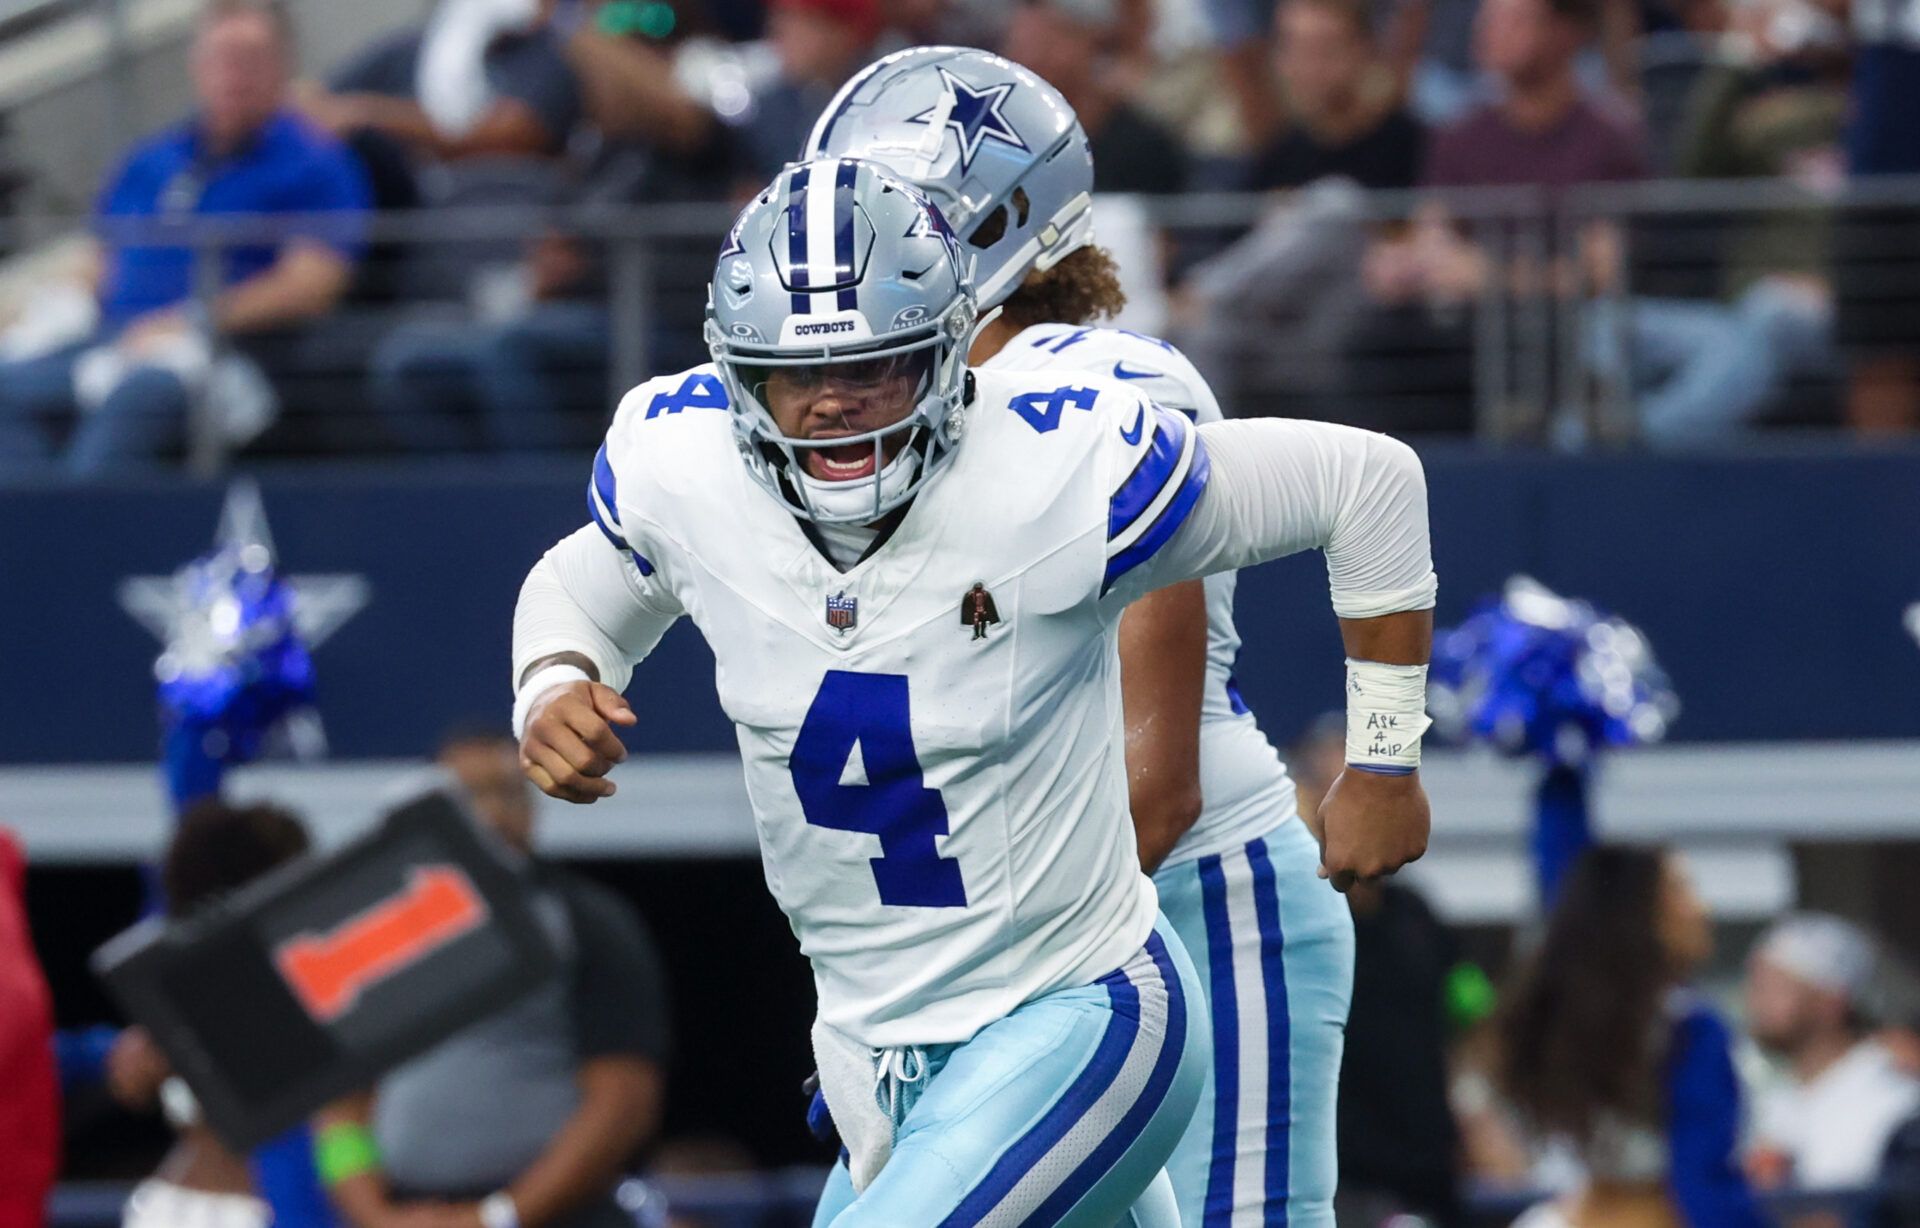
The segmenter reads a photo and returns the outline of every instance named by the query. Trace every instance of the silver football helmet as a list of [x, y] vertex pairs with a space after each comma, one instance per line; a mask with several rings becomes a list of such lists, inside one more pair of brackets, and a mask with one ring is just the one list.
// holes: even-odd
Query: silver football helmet
[[881, 162], [922, 189], [941, 209], [973, 258], [977, 300], [984, 311], [1006, 300], [1032, 270], [1044, 270], [1091, 241], [1093, 166], [1088, 139], [1070, 105], [1058, 91], [1028, 69], [991, 53], [971, 48], [932, 46], [907, 49], [882, 58], [852, 78], [831, 101], [812, 131], [801, 157], [847, 156]]
[[[710, 288], [706, 340], [729, 396], [737, 442], [754, 478], [798, 515], [823, 523], [869, 523], [905, 502], [944, 465], [959, 435], [966, 387], [966, 358], [976, 322], [975, 299], [953, 231], [927, 197], [879, 165], [847, 159], [825, 159], [791, 165], [739, 215], [719, 258]], [[776, 401], [802, 419], [821, 412], [840, 421], [816, 432], [788, 434], [777, 424]]]

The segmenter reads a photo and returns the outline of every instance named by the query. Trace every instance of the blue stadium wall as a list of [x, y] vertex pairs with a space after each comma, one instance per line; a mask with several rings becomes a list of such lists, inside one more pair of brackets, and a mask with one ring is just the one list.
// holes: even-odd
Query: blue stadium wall
[[[1518, 571], [1626, 614], [1648, 633], [1686, 705], [1672, 738], [1680, 742], [1920, 738], [1920, 647], [1902, 627], [1902, 612], [1920, 600], [1920, 450], [1686, 458], [1557, 458], [1442, 450], [1427, 453], [1443, 625]], [[290, 572], [356, 572], [371, 584], [372, 601], [318, 652], [323, 708], [334, 753], [346, 759], [422, 753], [446, 724], [479, 716], [505, 719], [510, 611], [524, 570], [547, 544], [584, 521], [584, 462], [262, 472], [266, 508], [283, 564]], [[156, 645], [120, 610], [114, 593], [125, 576], [164, 573], [209, 547], [225, 488], [161, 483], [0, 489], [0, 764], [142, 761], [154, 753], [151, 665]], [[1246, 644], [1238, 677], [1265, 725], [1283, 737], [1339, 700], [1338, 640], [1317, 555], [1259, 568], [1243, 577], [1237, 609]], [[640, 673], [634, 746], [670, 752], [729, 751], [733, 738], [712, 694], [710, 656], [690, 627], [682, 625]]]

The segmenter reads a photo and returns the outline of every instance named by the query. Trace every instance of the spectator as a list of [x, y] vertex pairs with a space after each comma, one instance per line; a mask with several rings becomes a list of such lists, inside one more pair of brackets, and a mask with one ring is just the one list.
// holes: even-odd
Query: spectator
[[[1621, 245], [1612, 226], [1591, 222], [1578, 237], [1574, 255], [1544, 269], [1520, 259], [1496, 268], [1490, 254], [1460, 232], [1443, 204], [1433, 202], [1403, 233], [1372, 243], [1362, 263], [1363, 279], [1373, 306], [1349, 346], [1350, 385], [1358, 424], [1399, 431], [1467, 429], [1471, 421], [1470, 328], [1465, 310], [1492, 285], [1565, 298], [1614, 283]], [[1431, 188], [1538, 187], [1553, 191], [1587, 183], [1636, 178], [1644, 166], [1639, 134], [1583, 95], [1575, 63], [1594, 33], [1598, 0], [1484, 0], [1474, 29], [1477, 61], [1500, 84], [1500, 95], [1432, 136], [1423, 178]]]
[[342, 136], [371, 131], [405, 147], [418, 159], [447, 162], [486, 156], [546, 159], [562, 153], [582, 113], [581, 87], [554, 19], [560, 0], [440, 0], [427, 23], [381, 39], [335, 72], [326, 86], [307, 86], [300, 92], [300, 106], [310, 117]]
[[[408, 450], [426, 452], [466, 450], [533, 451], [594, 444], [609, 413], [609, 360], [615, 344], [608, 294], [608, 252], [556, 228], [530, 243], [515, 269], [520, 295], [476, 318], [447, 319], [424, 311], [386, 330], [369, 359], [372, 400], [392, 439]], [[582, 79], [600, 149], [574, 196], [583, 204], [666, 199], [709, 201], [726, 195], [728, 167], [722, 129], [710, 110], [675, 81], [667, 47], [590, 23], [577, 30], [567, 45]], [[658, 368], [673, 369], [707, 361], [697, 324], [712, 250], [653, 251], [656, 295], [674, 295], [683, 284], [698, 287], [698, 299], [655, 304], [651, 353]]]
[[[258, 431], [271, 414], [272, 393], [246, 351], [330, 310], [347, 287], [357, 252], [357, 222], [369, 198], [362, 171], [344, 146], [298, 119], [285, 105], [292, 46], [286, 16], [272, 0], [212, 0], [201, 16], [190, 59], [197, 110], [189, 121], [134, 148], [102, 193], [96, 214], [108, 232], [85, 300], [94, 319], [63, 339], [39, 337], [31, 355], [0, 362], [0, 458], [46, 457], [51, 447], [42, 427], [78, 415], [67, 449], [68, 466], [82, 473], [151, 458], [181, 447], [189, 403], [198, 393], [238, 438]], [[198, 266], [192, 248], [114, 238], [112, 222], [150, 223], [216, 214], [340, 214], [339, 222], [293, 230], [277, 244], [249, 240], [226, 247], [217, 258], [218, 293], [205, 303], [193, 300]], [[231, 338], [239, 354], [223, 353], [215, 338]]]
[[879, 0], [771, 0], [768, 15], [768, 39], [778, 69], [775, 78], [754, 91], [752, 105], [738, 120], [748, 181], [739, 186], [743, 193], [756, 193], [800, 152], [813, 124], [840, 86], [870, 60], [884, 25]]
[[1188, 186], [1187, 152], [1171, 133], [1134, 107], [1104, 70], [1104, 56], [1122, 36], [1123, 22], [1117, 0], [1017, 0], [1000, 54], [1031, 69], [1064, 95], [1087, 132], [1094, 162], [1096, 193], [1176, 193]]
[[25, 858], [12, 833], [0, 826], [0, 1140], [0, 1228], [40, 1228], [45, 1223], [46, 1201], [58, 1172], [61, 1143], [59, 1089], [55, 1065], [52, 998], [29, 934], [25, 902]]
[[[1636, 298], [1622, 313], [1611, 301], [1598, 304], [1588, 334], [1589, 356], [1598, 374], [1636, 392], [1641, 435], [1656, 446], [1688, 444], [1728, 436], [1747, 426], [1781, 398], [1791, 378], [1824, 368], [1831, 360], [1832, 302], [1828, 221], [1823, 211], [1778, 209], [1733, 225], [1722, 299]], [[1781, 49], [1755, 40], [1757, 50], [1771, 58], [1757, 63], [1722, 63], [1706, 70], [1696, 84], [1674, 164], [1678, 173], [1692, 177], [1789, 179], [1818, 195], [1837, 187], [1844, 96], [1830, 49], [1818, 46]], [[1689, 229], [1680, 241], [1698, 242], [1697, 231]]]
[[1683, 1222], [1695, 1228], [1759, 1228], [1763, 1221], [1738, 1165], [1739, 1091], [1726, 1027], [1712, 1007], [1687, 987], [1713, 948], [1709, 919], [1681, 866], [1669, 855], [1650, 849], [1599, 845], [1588, 849], [1568, 874], [1537, 950], [1524, 966], [1503, 1008], [1500, 1086], [1537, 1136], [1569, 1146], [1585, 1172], [1584, 1186], [1564, 1202], [1537, 1207], [1518, 1222], [1528, 1228], [1575, 1225], [1585, 1228]]
[[1289, 103], [1289, 128], [1255, 158], [1249, 185], [1257, 189], [1297, 188], [1327, 176], [1343, 176], [1369, 189], [1409, 188], [1416, 182], [1424, 156], [1425, 130], [1399, 105], [1389, 70], [1380, 58], [1364, 0], [1282, 0], [1277, 11], [1278, 48], [1275, 63]]
[[[154, 1175], [136, 1186], [125, 1209], [125, 1228], [192, 1228], [197, 1225], [217, 1225], [221, 1228], [268, 1228], [275, 1218], [258, 1191], [247, 1158], [231, 1152], [199, 1117], [197, 1103], [143, 1028], [123, 1030], [110, 1053], [107, 1066], [108, 1085], [115, 1098], [128, 1108], [150, 1111], [158, 1103], [176, 1130], [176, 1142]], [[180, 919], [302, 854], [308, 849], [307, 831], [295, 816], [270, 804], [237, 807], [209, 800], [183, 814], [163, 860], [161, 879], [169, 918]]]
[[503, 733], [456, 733], [441, 746], [438, 761], [463, 787], [480, 821], [521, 861], [539, 913], [567, 958], [562, 977], [510, 1008], [467, 1028], [385, 1077], [371, 1093], [328, 1109], [318, 1128], [317, 1150], [335, 1202], [359, 1228], [390, 1228], [412, 1217], [448, 1216], [447, 1225], [510, 1222], [529, 1228], [632, 1228], [612, 1191], [635, 1152], [657, 1130], [663, 1101], [667, 1011], [657, 956], [631, 910], [617, 897], [536, 857], [532, 790], [520, 772], [517, 743]]
[[1920, 1108], [1920, 1081], [1898, 1067], [1888, 1049], [1874, 1037], [1864, 1002], [1876, 972], [1877, 954], [1872, 940], [1856, 926], [1831, 915], [1806, 912], [1778, 921], [1757, 943], [1749, 959], [1745, 999], [1749, 1030], [1755, 1042], [1787, 1063], [1787, 1083], [1759, 1101], [1749, 1167], [1762, 1184], [1818, 1188], [1858, 1187], [1872, 1180], [1895, 1130]]
[[[1447, 985], [1457, 961], [1454, 939], [1417, 891], [1395, 879], [1357, 884], [1346, 893], [1355, 923], [1356, 955], [1352, 1002], [1340, 1072], [1338, 1134], [1340, 1186], [1336, 1201], [1340, 1222], [1380, 1224], [1396, 1215], [1414, 1214], [1442, 1223], [1454, 1223], [1459, 1212], [1456, 1170], [1460, 1137], [1448, 1101]], [[1335, 712], [1315, 723], [1287, 755], [1302, 814], [1315, 824], [1320, 800], [1345, 765], [1345, 717]]]
[[1859, 1221], [1863, 1228], [1911, 1228], [1920, 1222], [1920, 1117], [1913, 1117], [1897, 1130], [1889, 1142], [1878, 1175], [1879, 1193]]
[[1645, 173], [1644, 149], [1637, 131], [1585, 96], [1576, 72], [1576, 60], [1593, 35], [1597, 13], [1594, 0], [1483, 0], [1475, 25], [1475, 52], [1481, 66], [1501, 84], [1501, 95], [1440, 130], [1433, 139], [1424, 178], [1433, 187], [1539, 185], [1558, 189], [1584, 183], [1638, 179]]
[[565, 52], [579, 83], [585, 117], [602, 140], [656, 150], [670, 157], [694, 157], [709, 152], [716, 138], [717, 123], [711, 111], [676, 81], [674, 51], [685, 32], [686, 15], [662, 5], [657, 7], [673, 13], [673, 28], [650, 34], [646, 7], [615, 1], [590, 7], [590, 16], [565, 41]]
[[[1847, 411], [1855, 429], [1878, 433], [1920, 429], [1920, 331], [1915, 328], [1914, 276], [1920, 269], [1920, 216], [1911, 204], [1850, 209], [1840, 236], [1839, 336], [1851, 364]], [[1912, 123], [1914, 100], [1920, 93], [1920, 0], [1854, 0], [1852, 4], [1823, 6], [1849, 12], [1855, 37], [1847, 143], [1851, 174], [1858, 179], [1920, 173], [1920, 126]]]

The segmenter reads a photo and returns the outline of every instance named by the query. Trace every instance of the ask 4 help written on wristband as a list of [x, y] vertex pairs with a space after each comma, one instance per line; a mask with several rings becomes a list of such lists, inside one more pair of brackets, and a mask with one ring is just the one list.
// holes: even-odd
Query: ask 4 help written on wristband
[[1320, 875], [1342, 892], [1357, 883], [1389, 875], [1425, 853], [1430, 826], [1430, 808], [1418, 775], [1421, 736], [1431, 723], [1424, 713], [1426, 665], [1394, 665], [1349, 658], [1347, 662], [1347, 770], [1334, 782], [1314, 815], [1306, 817], [1322, 849]]

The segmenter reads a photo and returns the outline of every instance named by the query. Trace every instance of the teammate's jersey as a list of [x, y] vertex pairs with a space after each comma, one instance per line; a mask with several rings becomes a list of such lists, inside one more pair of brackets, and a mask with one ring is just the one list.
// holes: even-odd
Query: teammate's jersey
[[812, 544], [801, 523], [751, 478], [738, 454], [723, 389], [710, 366], [643, 384], [624, 399], [596, 465], [588, 501], [603, 532], [632, 557], [643, 601], [663, 618], [686, 613], [714, 650], [719, 698], [736, 727], [768, 883], [813, 965], [822, 1019], [863, 1043], [884, 1047], [960, 1042], [1040, 993], [1091, 982], [1128, 960], [1146, 940], [1158, 910], [1154, 886], [1140, 871], [1128, 807], [1116, 638], [1123, 606], [1153, 584], [1153, 561], [1198, 500], [1209, 471], [1199, 434], [1181, 414], [1156, 407], [1125, 383], [1051, 373], [977, 372], [961, 440], [946, 468], [924, 484], [892, 535], [843, 573]]
[[[1231, 676], [1241, 641], [1232, 617], [1236, 575], [1223, 572], [1204, 579], [1208, 620], [1208, 669], [1201, 716], [1200, 767], [1203, 813], [1166, 856], [1166, 866], [1242, 847], [1296, 812], [1295, 789], [1282, 761], [1241, 698]], [[1126, 381], [1156, 403], [1201, 422], [1219, 421], [1223, 415], [1209, 387], [1185, 356], [1163, 340], [1115, 328], [1047, 324], [1030, 327], [1011, 339], [984, 367], [988, 369], [1046, 372], [1062, 378], [1081, 373]]]

